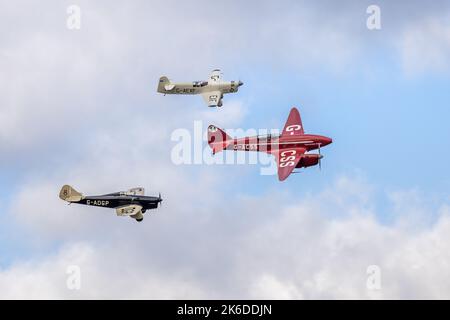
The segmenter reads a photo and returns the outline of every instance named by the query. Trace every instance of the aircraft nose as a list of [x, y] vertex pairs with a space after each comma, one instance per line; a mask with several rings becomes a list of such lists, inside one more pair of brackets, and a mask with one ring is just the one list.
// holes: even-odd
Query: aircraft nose
[[332, 139], [327, 137], [325, 139], [325, 144], [327, 145], [332, 143]]
[[239, 81], [238, 84], [238, 86], [242, 86], [244, 83], [241, 81]]

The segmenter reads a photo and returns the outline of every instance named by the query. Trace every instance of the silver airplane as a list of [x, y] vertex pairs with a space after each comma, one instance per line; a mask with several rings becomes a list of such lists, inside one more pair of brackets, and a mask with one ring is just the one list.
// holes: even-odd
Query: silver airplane
[[223, 95], [229, 93], [237, 92], [239, 87], [243, 85], [243, 81], [222, 81], [221, 77], [221, 73], [219, 69], [214, 69], [209, 77], [208, 81], [199, 81], [180, 83], [172, 83], [167, 77], [163, 76], [159, 79], [157, 92], [165, 94], [188, 94], [192, 95], [197, 94], [201, 94], [209, 107], [221, 107], [222, 103]]

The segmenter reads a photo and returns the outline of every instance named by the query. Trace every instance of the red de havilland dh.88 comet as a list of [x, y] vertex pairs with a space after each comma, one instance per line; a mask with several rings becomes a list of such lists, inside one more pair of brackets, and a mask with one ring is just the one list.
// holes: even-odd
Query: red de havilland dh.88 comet
[[[320, 154], [320, 148], [332, 143], [332, 139], [324, 136], [319, 135], [305, 134], [300, 115], [295, 107], [291, 109], [288, 119], [280, 136], [271, 135], [240, 138], [233, 138], [226, 134], [226, 132], [212, 125], [208, 126], [208, 143], [214, 154], [223, 150], [246, 151], [254, 151], [265, 152], [275, 156], [278, 169], [278, 177], [280, 181], [284, 180], [292, 173], [295, 168], [305, 168], [319, 164], [323, 156]], [[305, 152], [318, 149], [318, 154]]]

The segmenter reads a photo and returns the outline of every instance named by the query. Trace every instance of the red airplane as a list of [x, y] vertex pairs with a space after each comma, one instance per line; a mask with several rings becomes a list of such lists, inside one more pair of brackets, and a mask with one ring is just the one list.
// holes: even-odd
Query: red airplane
[[[301, 118], [296, 107], [292, 108], [282, 133], [278, 136], [269, 135], [240, 138], [233, 139], [222, 130], [212, 125], [208, 126], [208, 143], [214, 154], [223, 150], [246, 151], [255, 151], [264, 152], [274, 155], [276, 159], [278, 168], [278, 177], [280, 181], [284, 180], [292, 173], [295, 168], [305, 168], [319, 164], [322, 157], [320, 153], [320, 148], [332, 143], [332, 139], [324, 136], [316, 135], [304, 134]], [[318, 149], [319, 154], [310, 154], [305, 152]]]

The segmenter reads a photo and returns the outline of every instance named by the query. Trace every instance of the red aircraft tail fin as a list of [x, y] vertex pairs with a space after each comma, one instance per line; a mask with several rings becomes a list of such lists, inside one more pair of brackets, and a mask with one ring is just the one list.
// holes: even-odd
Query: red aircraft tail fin
[[281, 135], [286, 136], [303, 135], [304, 131], [299, 111], [294, 107], [291, 110]]
[[212, 150], [213, 150], [213, 154], [214, 154], [223, 150], [230, 144], [232, 143], [232, 139], [226, 132], [219, 128], [211, 124], [208, 128], [208, 143]]

